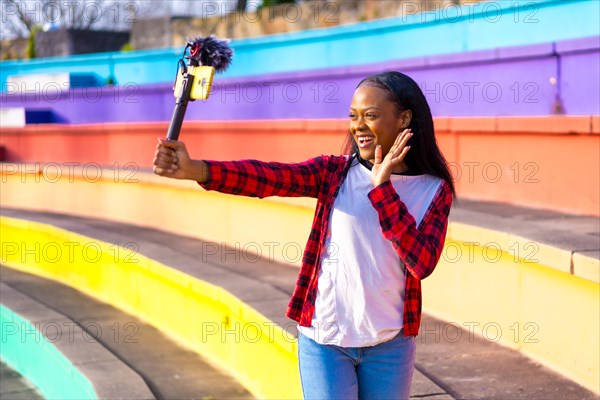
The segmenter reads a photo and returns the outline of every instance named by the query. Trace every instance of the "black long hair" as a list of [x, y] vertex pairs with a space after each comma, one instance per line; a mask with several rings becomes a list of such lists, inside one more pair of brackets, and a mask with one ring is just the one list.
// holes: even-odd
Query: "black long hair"
[[[412, 174], [428, 174], [445, 180], [450, 186], [453, 196], [455, 196], [454, 182], [446, 160], [440, 151], [435, 137], [433, 119], [429, 106], [423, 93], [415, 81], [408, 76], [399, 72], [392, 71], [372, 75], [362, 80], [357, 87], [367, 85], [379, 88], [388, 92], [389, 98], [397, 107], [399, 113], [406, 110], [412, 110], [412, 118], [408, 127], [414, 133], [409, 143], [411, 147], [404, 160]], [[354, 154], [360, 152], [350, 132], [345, 147], [345, 154]]]

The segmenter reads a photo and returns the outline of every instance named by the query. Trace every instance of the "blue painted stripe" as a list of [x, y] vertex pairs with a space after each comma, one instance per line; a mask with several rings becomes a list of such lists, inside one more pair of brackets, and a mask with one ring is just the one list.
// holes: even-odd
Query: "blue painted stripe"
[[92, 400], [98, 398], [92, 384], [53, 344], [52, 340], [46, 338], [41, 331], [28, 320], [0, 303], [0, 319], [2, 346], [0, 346], [0, 357], [5, 362], [33, 383], [44, 396], [49, 399], [71, 399], [75, 400], [86, 399]]
[[[229, 78], [350, 66], [421, 57], [565, 40], [600, 35], [600, 2], [593, 0], [535, 0], [523, 1], [482, 2], [406, 16], [327, 28], [232, 41], [235, 55], [233, 64], [224, 76]], [[182, 48], [113, 53], [51, 58], [28, 61], [9, 61], [1, 63], [0, 78], [1, 90], [6, 92], [6, 78], [11, 75], [60, 72], [95, 72], [106, 80], [112, 73], [120, 85], [129, 83], [144, 84], [171, 82], [174, 76], [176, 63]]]

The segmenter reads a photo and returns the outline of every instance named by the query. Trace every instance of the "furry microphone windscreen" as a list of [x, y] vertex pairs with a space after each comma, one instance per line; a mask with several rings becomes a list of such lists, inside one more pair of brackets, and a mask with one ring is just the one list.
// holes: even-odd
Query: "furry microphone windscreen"
[[229, 46], [229, 40], [222, 40], [213, 35], [206, 37], [199, 37], [190, 42], [190, 59], [196, 61], [199, 65], [215, 67], [216, 72], [223, 72], [230, 66], [233, 55], [233, 51]]

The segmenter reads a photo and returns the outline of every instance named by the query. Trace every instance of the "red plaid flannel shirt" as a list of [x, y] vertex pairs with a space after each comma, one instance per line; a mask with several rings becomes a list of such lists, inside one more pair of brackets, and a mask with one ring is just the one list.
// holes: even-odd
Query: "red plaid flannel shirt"
[[[290, 164], [249, 160], [227, 162], [207, 161], [209, 180], [200, 185], [206, 189], [232, 194], [263, 198], [269, 196], [318, 198], [313, 223], [303, 256], [302, 264], [294, 291], [285, 314], [303, 326], [311, 326], [317, 292], [317, 281], [321, 258], [321, 249], [325, 242], [329, 226], [330, 215], [335, 198], [352, 162], [352, 158], [348, 156], [327, 156], [323, 155], [300, 163]], [[421, 315], [421, 280], [431, 274], [439, 259], [444, 244], [452, 198], [449, 184], [442, 182], [419, 227], [396, 192], [391, 182], [387, 181], [371, 191], [368, 196], [373, 206], [377, 210], [384, 237], [390, 240], [406, 267], [406, 277], [403, 322], [404, 336], [414, 336], [418, 334]]]

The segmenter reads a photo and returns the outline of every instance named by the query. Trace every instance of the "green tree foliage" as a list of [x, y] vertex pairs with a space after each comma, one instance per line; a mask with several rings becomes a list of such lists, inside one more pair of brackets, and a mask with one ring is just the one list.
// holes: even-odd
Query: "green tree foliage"
[[27, 58], [32, 59], [36, 57], [35, 54], [35, 38], [36, 32], [40, 30], [42, 28], [38, 25], [35, 25], [30, 29], [30, 33], [28, 39], [27, 48], [26, 50]]
[[270, 7], [282, 4], [293, 3], [295, 3], [295, 0], [263, 0], [261, 7]]

